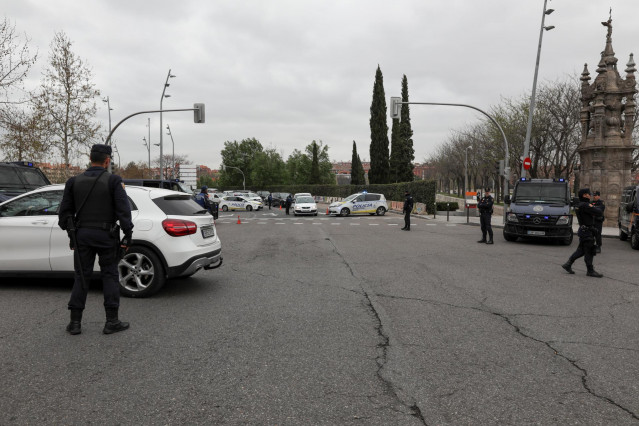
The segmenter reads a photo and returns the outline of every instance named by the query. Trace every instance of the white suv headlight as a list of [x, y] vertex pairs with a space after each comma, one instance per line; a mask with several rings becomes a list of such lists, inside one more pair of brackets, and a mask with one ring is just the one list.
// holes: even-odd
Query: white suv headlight
[[558, 225], [565, 225], [569, 224], [570, 217], [568, 216], [560, 216], [556, 223]]

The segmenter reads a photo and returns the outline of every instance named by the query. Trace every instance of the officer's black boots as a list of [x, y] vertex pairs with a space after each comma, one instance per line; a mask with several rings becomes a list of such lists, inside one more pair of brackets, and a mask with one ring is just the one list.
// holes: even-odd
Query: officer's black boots
[[106, 312], [106, 322], [103, 331], [104, 334], [110, 334], [118, 332], [123, 331], [129, 328], [129, 322], [123, 322], [118, 319], [118, 308], [105, 308]]
[[70, 317], [71, 319], [69, 324], [67, 325], [66, 330], [70, 335], [76, 335], [81, 333], [81, 322], [83, 310], [79, 309], [70, 309]]
[[493, 240], [491, 237], [487, 242], [486, 240], [486, 244], [494, 244]]
[[571, 267], [572, 263], [573, 262], [569, 261], [562, 265], [562, 267], [563, 269], [570, 274], [574, 274], [574, 272]]
[[592, 268], [587, 271], [587, 276], [592, 277], [600, 278], [603, 277], [603, 274], [599, 273], [594, 270], [594, 268]]
[[476, 242], [478, 243], [486, 243], [487, 241], [485, 237], [484, 237], [480, 240]]

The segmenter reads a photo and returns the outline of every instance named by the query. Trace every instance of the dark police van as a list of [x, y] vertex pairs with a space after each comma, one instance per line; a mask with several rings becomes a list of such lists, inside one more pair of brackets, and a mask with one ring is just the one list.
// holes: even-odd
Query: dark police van
[[519, 238], [527, 238], [532, 237], [541, 238], [562, 243], [570, 246], [573, 238], [571, 206], [572, 201], [568, 183], [565, 179], [534, 179], [522, 178], [516, 183], [512, 197], [507, 195], [504, 200], [508, 207], [506, 213], [506, 219], [503, 231], [504, 240], [515, 241]]
[[620, 240], [625, 241], [630, 238], [631, 247], [636, 250], [639, 250], [639, 186], [628, 186], [623, 189], [618, 214], [618, 218], [619, 236]]
[[35, 167], [32, 162], [0, 162], [0, 202], [5, 201], [16, 196], [36, 189], [51, 184], [49, 180], [39, 168]]

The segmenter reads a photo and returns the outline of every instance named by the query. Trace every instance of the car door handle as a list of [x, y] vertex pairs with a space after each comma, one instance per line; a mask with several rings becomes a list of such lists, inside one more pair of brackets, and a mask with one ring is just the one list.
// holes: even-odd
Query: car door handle
[[49, 221], [47, 220], [37, 220], [30, 222], [35, 225], [40, 224], [41, 224], [45, 225], [49, 223]]

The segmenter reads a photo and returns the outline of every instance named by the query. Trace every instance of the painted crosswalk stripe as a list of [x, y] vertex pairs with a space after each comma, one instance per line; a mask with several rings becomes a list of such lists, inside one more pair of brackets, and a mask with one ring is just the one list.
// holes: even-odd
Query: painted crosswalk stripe
[[357, 223], [350, 223], [351, 226], [358, 226], [361, 224]]

